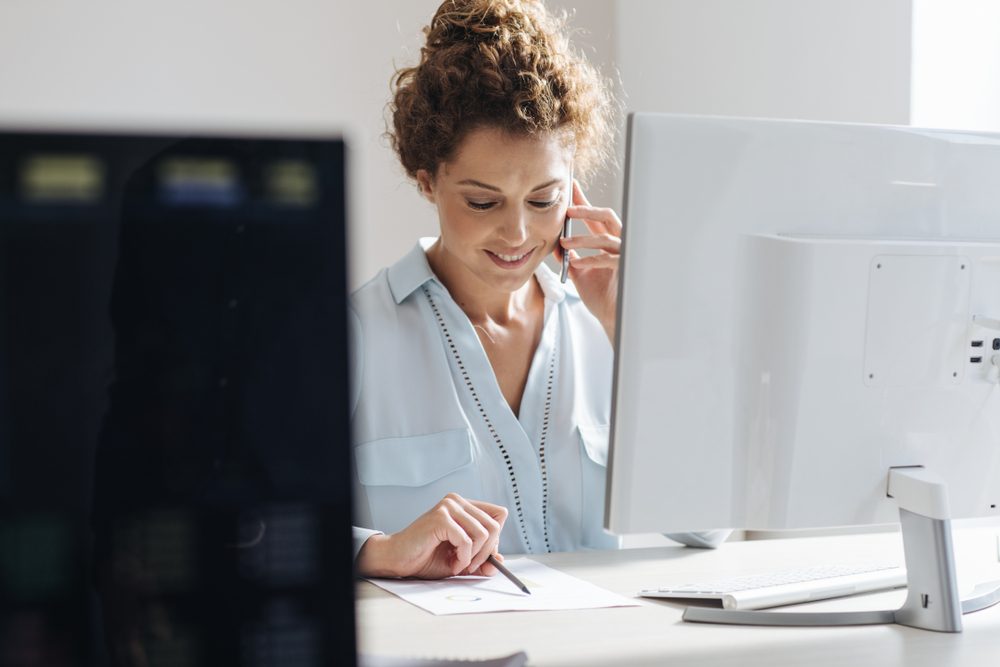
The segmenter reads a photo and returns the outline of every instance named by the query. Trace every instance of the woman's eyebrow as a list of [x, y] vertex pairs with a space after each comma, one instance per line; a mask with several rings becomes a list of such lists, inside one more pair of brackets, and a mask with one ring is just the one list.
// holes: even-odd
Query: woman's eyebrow
[[[458, 182], [458, 185], [469, 185], [497, 192], [503, 192], [500, 188], [472, 179], [465, 179]], [[534, 192], [556, 184], [560, 183], [562, 179], [556, 178], [539, 185], [530, 191]]]
[[532, 191], [533, 192], [561, 183], [563, 179], [556, 178], [535, 187]]
[[493, 191], [500, 193], [501, 192], [500, 188], [472, 179], [464, 179], [466, 180], [459, 181], [457, 185], [470, 185], [481, 188]]

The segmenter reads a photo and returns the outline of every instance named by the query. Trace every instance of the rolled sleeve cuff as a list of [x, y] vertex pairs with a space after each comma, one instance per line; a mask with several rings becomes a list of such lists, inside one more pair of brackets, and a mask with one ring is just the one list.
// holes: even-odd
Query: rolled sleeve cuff
[[353, 526], [353, 537], [354, 559], [356, 560], [359, 553], [364, 544], [371, 536], [383, 534], [381, 531]]

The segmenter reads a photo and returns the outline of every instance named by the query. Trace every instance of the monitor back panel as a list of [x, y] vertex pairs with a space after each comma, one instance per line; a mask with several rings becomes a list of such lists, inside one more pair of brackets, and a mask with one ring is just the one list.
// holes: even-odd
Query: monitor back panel
[[731, 527], [782, 528], [895, 522], [896, 506], [885, 495], [887, 469], [899, 465], [924, 465], [948, 481], [955, 517], [996, 516], [1000, 497], [1000, 395], [991, 361], [997, 331], [973, 322], [973, 314], [1000, 320], [1000, 188], [1000, 136], [898, 127], [634, 114], [629, 123], [624, 240], [606, 523], [615, 533]]

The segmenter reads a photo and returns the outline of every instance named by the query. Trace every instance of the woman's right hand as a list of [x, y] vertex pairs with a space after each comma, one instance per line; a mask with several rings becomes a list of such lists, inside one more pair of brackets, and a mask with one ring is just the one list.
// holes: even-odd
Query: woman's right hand
[[356, 563], [359, 575], [374, 577], [413, 577], [425, 579], [436, 579], [463, 574], [494, 575], [497, 571], [486, 559], [496, 552], [501, 530], [508, 514], [506, 508], [486, 502], [465, 499], [457, 494], [450, 493], [432, 508], [399, 532], [389, 535], [374, 535], [367, 540], [358, 555]]

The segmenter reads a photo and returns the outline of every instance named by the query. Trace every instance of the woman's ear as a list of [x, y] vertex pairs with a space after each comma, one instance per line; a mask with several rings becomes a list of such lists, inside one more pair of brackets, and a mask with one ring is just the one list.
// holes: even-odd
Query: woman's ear
[[418, 169], [416, 173], [416, 179], [420, 193], [431, 203], [436, 203], [436, 197], [434, 187], [434, 181], [432, 175], [425, 169]]

